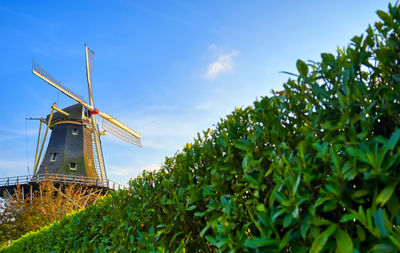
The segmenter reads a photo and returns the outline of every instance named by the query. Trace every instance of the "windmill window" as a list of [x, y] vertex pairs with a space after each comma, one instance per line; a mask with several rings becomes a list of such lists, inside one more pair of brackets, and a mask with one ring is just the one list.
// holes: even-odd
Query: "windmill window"
[[52, 153], [51, 155], [50, 162], [55, 162], [57, 157], [57, 153]]
[[72, 170], [77, 170], [77, 164], [75, 162], [71, 162], [69, 165], [69, 169]]
[[74, 128], [73, 130], [72, 128], [72, 134], [74, 135], [78, 135], [78, 129]]

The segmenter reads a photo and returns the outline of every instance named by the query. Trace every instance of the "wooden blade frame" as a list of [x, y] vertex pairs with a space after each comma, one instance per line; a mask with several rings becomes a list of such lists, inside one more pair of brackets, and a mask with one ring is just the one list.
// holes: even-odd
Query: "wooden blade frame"
[[92, 111], [94, 110], [94, 107], [89, 105], [84, 101], [83, 97], [74, 93], [60, 82], [56, 80], [51, 76], [37, 63], [35, 59], [33, 59], [32, 72], [39, 77], [60, 91], [69, 97], [78, 102], [83, 106], [89, 110]]
[[[100, 139], [100, 136], [98, 128], [97, 120], [95, 116], [95, 114], [91, 114], [91, 118], [92, 126], [96, 149], [97, 155], [98, 157], [101, 174], [101, 178], [105, 183], [107, 179], [105, 168]], [[88, 89], [88, 94], [89, 102], [91, 107], [94, 108], [94, 105], [92, 89], [91, 75], [93, 56], [94, 58], [94, 52], [92, 51], [85, 44], [86, 60], [86, 70]]]
[[142, 146], [141, 142], [141, 138], [139, 134], [136, 132], [128, 128], [128, 129], [124, 128], [125, 125], [124, 125], [116, 119], [105, 113], [102, 113], [103, 120], [102, 123], [102, 128], [107, 132], [122, 140], [134, 145], [141, 147]]

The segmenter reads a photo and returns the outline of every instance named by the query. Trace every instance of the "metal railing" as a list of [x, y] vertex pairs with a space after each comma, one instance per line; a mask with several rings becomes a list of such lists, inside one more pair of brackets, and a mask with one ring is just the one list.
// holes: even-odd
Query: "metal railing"
[[60, 183], [64, 183], [79, 184], [88, 186], [92, 186], [103, 187], [115, 190], [125, 189], [126, 187], [111, 180], [107, 179], [106, 183], [98, 178], [93, 178], [80, 176], [76, 176], [55, 174], [40, 174], [33, 176], [19, 176], [0, 178], [0, 187], [5, 187], [15, 185], [19, 185], [31, 183], [36, 183], [45, 181], [49, 181]]

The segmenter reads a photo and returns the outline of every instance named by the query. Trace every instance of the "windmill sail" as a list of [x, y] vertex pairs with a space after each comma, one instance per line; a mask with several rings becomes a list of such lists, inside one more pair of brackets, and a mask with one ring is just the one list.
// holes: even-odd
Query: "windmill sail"
[[92, 88], [92, 69], [94, 57], [94, 52], [92, 51], [85, 45], [86, 53], [86, 71], [88, 87], [88, 97], [90, 105], [94, 107], [93, 95]]
[[[106, 178], [107, 179], [102, 151], [101, 144], [100, 136], [97, 123], [96, 116], [95, 114], [91, 114], [92, 130], [93, 134], [92, 138], [93, 144], [93, 156], [96, 170], [98, 171], [101, 178], [105, 183]], [[92, 67], [94, 56], [94, 52], [92, 51], [85, 45], [86, 57], [86, 72], [88, 88], [88, 96], [90, 107], [94, 108], [93, 94], [92, 89]]]
[[98, 114], [103, 117], [102, 126], [103, 129], [107, 132], [122, 140], [134, 145], [141, 147], [142, 146], [141, 142], [141, 138], [140, 135], [120, 122], [116, 119], [105, 113], [101, 113], [101, 114], [102, 115]]
[[62, 92], [66, 95], [79, 102], [87, 105], [84, 101], [85, 99], [81, 96], [75, 93], [68, 88], [60, 82], [55, 79], [38, 64], [35, 59], [33, 59], [32, 66], [32, 72], [36, 75]]

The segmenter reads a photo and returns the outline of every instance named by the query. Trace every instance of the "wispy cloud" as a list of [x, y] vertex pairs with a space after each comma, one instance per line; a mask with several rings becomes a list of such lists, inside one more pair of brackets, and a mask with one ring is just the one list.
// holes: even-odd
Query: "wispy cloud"
[[221, 74], [225, 73], [232, 72], [234, 68], [234, 57], [238, 55], [240, 51], [234, 50], [232, 50], [228, 52], [221, 52], [222, 50], [218, 48], [215, 44], [211, 44], [208, 49], [212, 51], [220, 51], [215, 54], [214, 60], [209, 64], [208, 64], [206, 72], [204, 76], [208, 79], [212, 80], [214, 79]]
[[145, 109], [149, 110], [153, 110], [155, 111], [157, 110], [168, 111], [177, 109], [177, 107], [175, 106], [160, 104], [162, 105], [151, 105], [145, 108]]
[[160, 170], [161, 166], [161, 164], [147, 164], [149, 165], [145, 165], [141, 167], [142, 170], [151, 171], [156, 171]]
[[212, 108], [213, 106], [213, 104], [209, 102], [204, 102], [206, 103], [202, 103], [195, 106], [194, 109], [199, 110], [208, 110]]
[[169, 22], [173, 22], [180, 25], [192, 28], [192, 30], [196, 31], [200, 31], [211, 34], [215, 36], [219, 36], [221, 32], [215, 29], [217, 28], [204, 25], [201, 24], [201, 22], [190, 22], [187, 15], [182, 14], [185, 13], [190, 13], [190, 15], [199, 15], [198, 10], [195, 6], [192, 6], [186, 2], [174, 1], [172, 3], [175, 9], [181, 9], [186, 10], [179, 15], [170, 15], [164, 10], [154, 8], [150, 8], [147, 6], [139, 3], [139, 1], [127, 1], [128, 5], [129, 5], [151, 16], [152, 17], [156, 17], [164, 20]]
[[22, 159], [8, 160], [7, 160], [0, 158], [0, 177], [5, 177], [16, 176], [27, 175], [28, 173], [27, 169], [26, 168], [27, 165], [25, 161], [22, 161]]
[[0, 142], [4, 142], [20, 138], [24, 138], [28, 136], [34, 136], [37, 134], [38, 130], [36, 129], [29, 129], [25, 130], [17, 129], [10, 129], [0, 128]]
[[33, 16], [26, 14], [22, 12], [17, 11], [1, 6], [0, 7], [0, 12], [4, 12], [18, 17], [21, 18], [25, 18], [36, 22], [40, 21], [39, 19]]
[[149, 164], [142, 166], [139, 168], [135, 168], [134, 166], [130, 165], [110, 165], [106, 166], [108, 167], [107, 171], [109, 175], [113, 176], [113, 178], [119, 178], [122, 180], [117, 180], [121, 182], [122, 182], [128, 179], [130, 180], [131, 179], [135, 178], [141, 174], [144, 170], [149, 171], [156, 171], [160, 169], [161, 168], [161, 164]]

